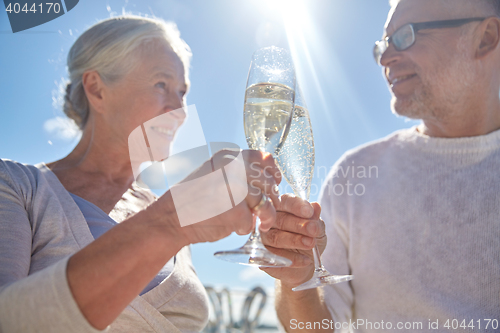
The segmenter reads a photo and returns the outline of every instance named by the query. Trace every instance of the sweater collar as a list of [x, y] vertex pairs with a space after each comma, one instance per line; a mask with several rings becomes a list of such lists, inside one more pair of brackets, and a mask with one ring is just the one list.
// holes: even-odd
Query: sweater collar
[[448, 153], [467, 153], [482, 152], [500, 148], [500, 129], [484, 135], [471, 137], [449, 138], [443, 138], [431, 137], [421, 133], [417, 129], [417, 125], [402, 131], [398, 134], [401, 140], [407, 142], [413, 142], [417, 148], [429, 151]]

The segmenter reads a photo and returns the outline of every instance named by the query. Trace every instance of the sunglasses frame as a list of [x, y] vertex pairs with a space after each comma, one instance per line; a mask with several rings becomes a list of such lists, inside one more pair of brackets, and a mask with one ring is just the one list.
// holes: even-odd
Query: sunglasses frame
[[[375, 42], [375, 45], [373, 49], [373, 55], [377, 64], [381, 65], [380, 60], [383, 54], [388, 48], [391, 41], [397, 51], [403, 51], [408, 49], [415, 44], [416, 40], [416, 34], [419, 30], [428, 29], [434, 29], [445, 28], [458, 27], [468, 23], [478, 21], [483, 21], [488, 17], [477, 17], [475, 18], [468, 18], [460, 19], [444, 20], [434, 21], [415, 23], [409, 23], [404, 25], [394, 32], [390, 37], [388, 36], [381, 40]], [[408, 26], [410, 26], [412, 32], [412, 36], [413, 40], [409, 45], [403, 48], [398, 47], [393, 41], [393, 36]]]

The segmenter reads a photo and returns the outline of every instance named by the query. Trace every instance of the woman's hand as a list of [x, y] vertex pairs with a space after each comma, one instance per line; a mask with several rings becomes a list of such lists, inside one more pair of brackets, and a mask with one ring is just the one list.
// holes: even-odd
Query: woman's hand
[[[179, 184], [183, 187], [179, 190], [172, 188], [147, 209], [157, 221], [171, 227], [178, 227], [179, 236], [184, 239], [186, 244], [219, 240], [230, 235], [233, 231], [240, 235], [247, 234], [253, 229], [254, 218], [253, 213], [261, 219], [261, 230], [269, 230], [276, 220], [276, 211], [274, 207], [280, 205], [276, 186], [281, 180], [281, 175], [271, 155], [253, 150], [221, 150]], [[238, 164], [242, 168], [244, 167], [246, 174], [241, 177], [232, 177], [229, 169]], [[238, 197], [237, 193], [247, 193], [242, 202], [233, 202], [231, 206], [227, 206], [228, 193], [232, 194], [232, 200]], [[225, 181], [215, 177], [204, 177], [223, 167]], [[211, 210], [215, 212], [211, 217], [198, 222], [194, 216], [202, 216], [206, 212]], [[271, 199], [260, 206], [258, 210], [253, 210], [261, 201], [263, 193]], [[196, 223], [186, 225], [184, 217], [188, 214]], [[214, 216], [220, 211], [218, 207], [223, 206], [225, 200], [225, 207], [233, 207]], [[190, 185], [192, 180], [195, 185]], [[169, 227], [168, 232], [172, 231]]]
[[277, 216], [276, 221], [270, 230], [261, 234], [263, 242], [270, 251], [276, 254], [292, 260], [292, 266], [283, 268], [260, 268], [274, 278], [281, 280], [281, 286], [290, 289], [310, 279], [314, 270], [314, 259], [312, 249], [316, 243], [321, 254], [326, 246], [326, 238], [324, 222], [319, 218], [321, 210], [320, 204], [316, 203], [311, 204], [306, 201], [291, 195], [286, 194], [281, 197], [281, 201], [277, 208]]

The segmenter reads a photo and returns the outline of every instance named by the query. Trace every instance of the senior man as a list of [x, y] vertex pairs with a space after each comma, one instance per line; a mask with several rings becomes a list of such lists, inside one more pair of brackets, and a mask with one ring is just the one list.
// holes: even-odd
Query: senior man
[[[322, 190], [321, 205], [328, 243], [322, 257], [326, 267], [331, 273], [355, 275], [354, 281], [312, 290], [294, 292], [290, 289], [310, 277], [313, 265], [296, 264], [294, 268], [263, 270], [277, 278], [277, 313], [286, 331], [352, 330], [356, 332], [408, 331], [413, 332], [500, 332], [500, 44], [500, 0], [392, 0], [383, 39], [375, 44], [374, 53], [376, 62], [382, 66], [392, 95], [391, 110], [399, 115], [422, 120], [421, 125], [396, 132], [387, 137], [347, 152], [334, 166]], [[293, 251], [291, 232], [275, 227], [263, 240], [284, 255], [291, 252], [306, 254], [305, 250]], [[377, 167], [377, 175], [356, 180], [356, 173], [344, 172], [349, 166]], [[344, 188], [348, 183], [363, 182], [365, 190], [363, 195], [349, 195], [338, 190], [341, 184]], [[279, 221], [288, 220], [282, 212]], [[285, 203], [298, 199], [286, 198]]]

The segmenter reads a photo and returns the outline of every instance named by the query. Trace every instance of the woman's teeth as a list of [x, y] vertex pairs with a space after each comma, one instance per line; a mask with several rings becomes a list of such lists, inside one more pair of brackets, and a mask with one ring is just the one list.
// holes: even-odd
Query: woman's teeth
[[171, 136], [174, 134], [174, 130], [165, 128], [163, 127], [159, 127], [153, 126], [152, 129], [160, 133], [165, 134]]

